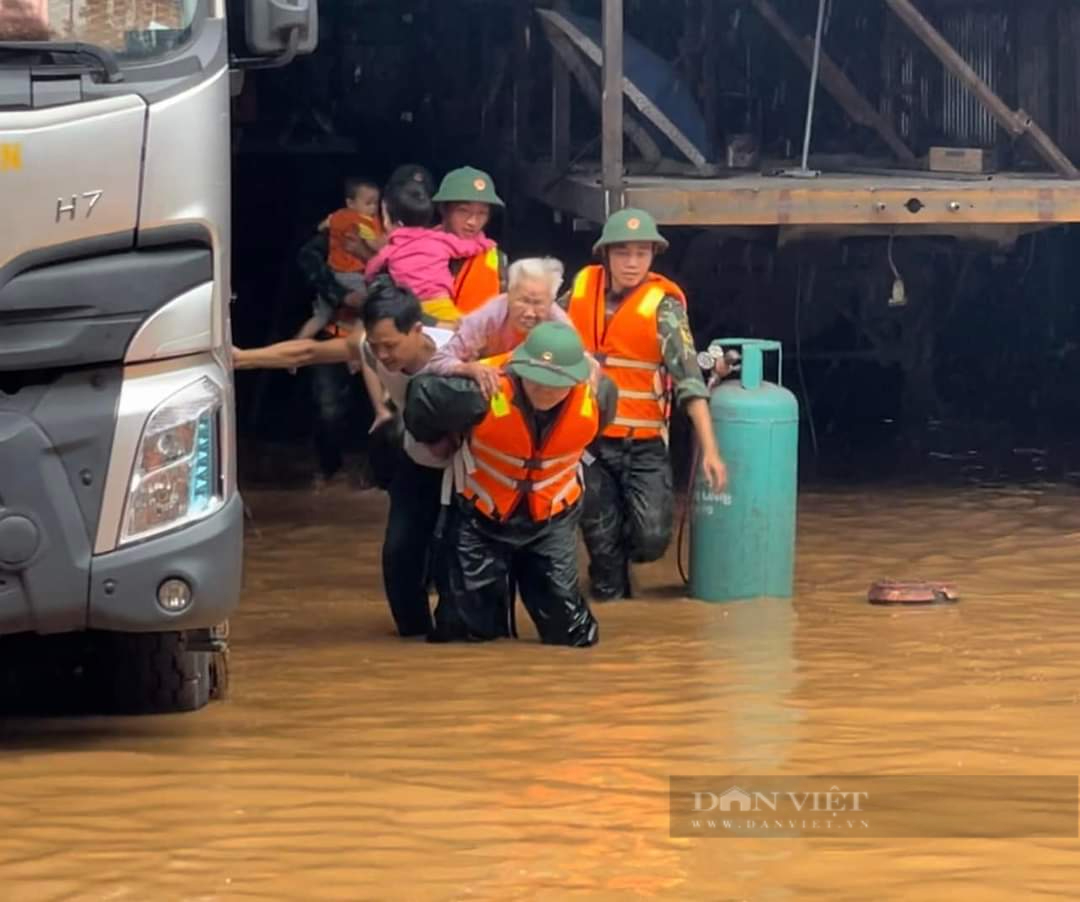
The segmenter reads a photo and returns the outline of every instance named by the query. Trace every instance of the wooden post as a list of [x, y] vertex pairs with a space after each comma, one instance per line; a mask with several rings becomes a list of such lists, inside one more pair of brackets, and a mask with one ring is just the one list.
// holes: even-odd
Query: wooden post
[[[902, 163], [915, 166], [917, 158], [896, 132], [892, 124], [870, 103], [824, 50], [821, 50], [819, 77], [822, 85], [855, 123], [875, 130]], [[752, 0], [755, 9], [808, 68], [812, 65], [814, 42], [811, 38], [800, 38], [787, 23], [769, 0]]]
[[[571, 86], [570, 73], [559, 54], [552, 52], [552, 160], [554, 168], [561, 172], [569, 163], [571, 139]], [[569, 10], [569, 0], [557, 0], [554, 6], [555, 11], [565, 15]]]
[[603, 0], [602, 25], [603, 62], [602, 113], [602, 180], [605, 198], [605, 214], [609, 215], [622, 207], [623, 167], [623, 0]]
[[965, 85], [997, 120], [1016, 138], [1027, 134], [1039, 156], [1064, 178], [1080, 179], [1080, 172], [1058, 146], [1039, 126], [1030, 115], [1021, 110], [1013, 111], [982, 79], [963, 58], [909, 0], [885, 0], [886, 4], [960, 82]]

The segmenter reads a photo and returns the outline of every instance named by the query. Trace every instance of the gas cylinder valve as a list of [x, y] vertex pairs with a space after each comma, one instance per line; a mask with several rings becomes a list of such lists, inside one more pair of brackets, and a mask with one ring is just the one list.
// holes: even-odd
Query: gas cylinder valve
[[722, 360], [726, 364], [727, 374], [738, 372], [741, 356], [737, 350], [733, 349], [725, 351], [721, 345], [713, 344], [708, 349], [697, 354], [697, 362], [702, 370], [708, 372], [716, 372]]

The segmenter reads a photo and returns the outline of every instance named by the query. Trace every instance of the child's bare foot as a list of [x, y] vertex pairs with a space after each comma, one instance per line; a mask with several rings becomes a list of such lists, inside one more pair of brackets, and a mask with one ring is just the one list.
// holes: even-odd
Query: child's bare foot
[[394, 414], [386, 407], [376, 409], [374, 418], [371, 426], [369, 430], [369, 434], [375, 433], [380, 427], [394, 418]]

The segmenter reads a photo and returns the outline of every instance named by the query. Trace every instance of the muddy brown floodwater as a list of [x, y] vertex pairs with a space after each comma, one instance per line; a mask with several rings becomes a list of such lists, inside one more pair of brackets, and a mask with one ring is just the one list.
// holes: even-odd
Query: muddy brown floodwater
[[[1010, 900], [1076, 896], [1080, 880], [1080, 840], [672, 839], [668, 830], [668, 777], [680, 774], [1076, 774], [1080, 768], [1080, 509], [1074, 490], [1047, 486], [1035, 489], [806, 494], [802, 496], [796, 600], [713, 606], [680, 600], [673, 560], [639, 570], [646, 600], [600, 607], [601, 645], [589, 651], [540, 647], [522, 615], [523, 641], [479, 646], [435, 646], [393, 638], [381, 591], [378, 555], [385, 500], [376, 493], [344, 493], [318, 503], [303, 493], [253, 493], [246, 596], [233, 628], [233, 696], [198, 714], [150, 718], [21, 719], [4, 721], [0, 782], [0, 898], [6, 900], [509, 899], [891, 899]], [[951, 579], [963, 597], [956, 606], [900, 610], [867, 605], [866, 588], [877, 577], [914, 575]]]

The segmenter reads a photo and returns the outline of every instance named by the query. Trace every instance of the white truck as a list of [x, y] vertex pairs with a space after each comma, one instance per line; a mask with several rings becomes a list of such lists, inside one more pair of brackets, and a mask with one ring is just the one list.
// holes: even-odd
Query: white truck
[[206, 704], [225, 676], [225, 623], [239, 602], [242, 571], [243, 506], [236, 487], [230, 327], [230, 84], [237, 70], [282, 65], [317, 46], [317, 0], [243, 0], [229, 6], [243, 21], [248, 57], [230, 55], [224, 0], [5, 0], [0, 5], [0, 639], [71, 634], [90, 661], [79, 672], [115, 709], [142, 711], [195, 710]]

